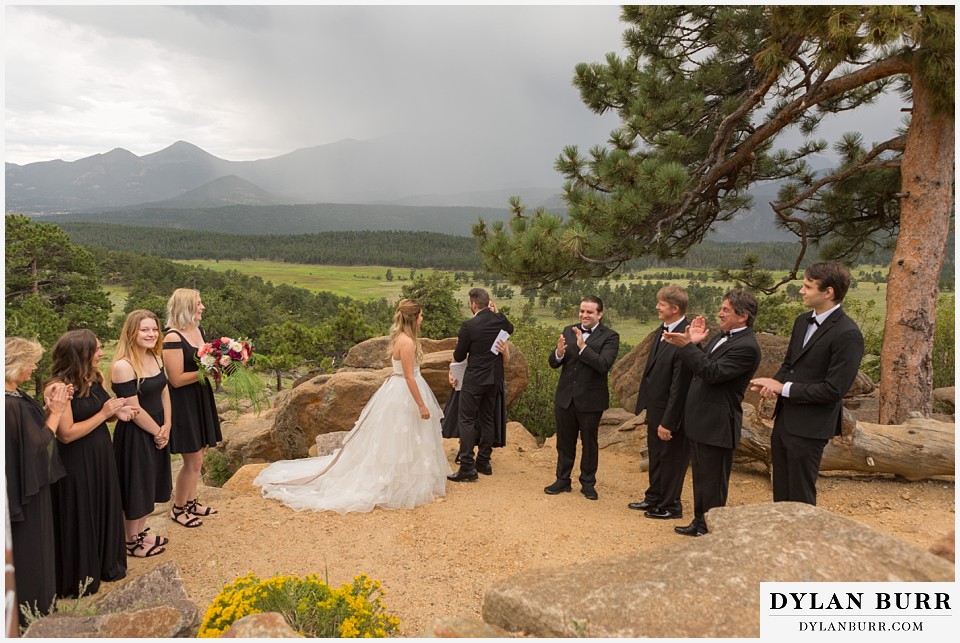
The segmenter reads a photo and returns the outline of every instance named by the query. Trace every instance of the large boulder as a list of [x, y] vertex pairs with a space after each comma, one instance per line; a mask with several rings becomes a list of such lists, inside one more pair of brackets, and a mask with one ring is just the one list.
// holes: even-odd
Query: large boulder
[[[895, 539], [854, 520], [809, 505], [783, 502], [712, 509], [706, 516], [709, 533], [701, 538], [681, 540], [651, 551], [558, 567], [535, 570], [497, 582], [484, 593], [482, 615], [487, 623], [532, 637], [727, 638], [743, 637], [756, 638], [760, 636], [760, 582], [954, 582], [954, 565], [913, 545]], [[677, 606], [683, 606], [683, 618], [677, 618]]]
[[[391, 360], [389, 354], [390, 341], [388, 335], [369, 339], [354, 345], [348, 352], [342, 366], [349, 368], [376, 369], [391, 367]], [[421, 347], [424, 355], [442, 351], [453, 351], [456, 345], [457, 338], [449, 338], [438, 340], [426, 338], [421, 338]]]
[[171, 560], [139, 578], [125, 582], [99, 597], [93, 604], [94, 616], [69, 613], [59, 613], [39, 619], [28, 627], [25, 637], [38, 638], [178, 638], [195, 636], [199, 621], [199, 610], [187, 593], [180, 568]]
[[272, 462], [283, 458], [273, 433], [276, 409], [272, 408], [259, 415], [250, 413], [224, 420], [221, 424], [223, 440], [217, 448], [226, 454], [231, 469], [236, 469], [245, 464], [260, 462]]

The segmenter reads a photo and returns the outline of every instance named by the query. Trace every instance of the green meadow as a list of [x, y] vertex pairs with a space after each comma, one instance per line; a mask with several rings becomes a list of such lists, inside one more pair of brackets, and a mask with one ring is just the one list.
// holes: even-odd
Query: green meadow
[[[327, 291], [339, 295], [359, 299], [376, 299], [381, 297], [393, 302], [399, 299], [402, 286], [411, 279], [411, 269], [382, 266], [332, 266], [251, 260], [233, 261], [186, 260], [178, 262], [219, 271], [231, 270], [259, 277], [275, 285], [286, 284], [316, 291]], [[642, 323], [635, 319], [617, 319], [615, 310], [611, 310], [611, 320], [625, 342], [635, 345], [659, 324], [655, 319]], [[882, 318], [885, 312], [886, 285], [863, 282], [849, 292], [848, 301], [874, 301], [874, 313]], [[575, 314], [558, 321], [551, 309], [535, 306], [533, 315], [540, 322], [558, 329], [576, 320]], [[627, 284], [650, 280], [654, 274], [671, 271], [663, 267], [633, 272], [634, 280], [623, 278], [614, 282]], [[513, 288], [515, 298], [498, 300], [499, 307], [519, 307], [524, 302], [519, 297], [519, 288]], [[465, 317], [467, 313], [467, 292], [472, 285], [461, 285], [458, 295]], [[861, 266], [853, 269], [854, 279], [861, 269], [868, 274], [876, 270], [886, 273], [886, 266]], [[117, 299], [120, 303], [115, 302], [115, 310], [122, 309], [122, 289], [109, 289], [111, 300]], [[671, 272], [691, 273], [712, 275], [713, 271], [675, 268]], [[733, 282], [716, 282], [711, 279], [707, 285], [733, 288]], [[689, 280], [684, 278], [663, 281], [686, 285]], [[386, 281], [387, 270], [392, 270], [394, 281]], [[787, 273], [774, 274], [778, 279]]]

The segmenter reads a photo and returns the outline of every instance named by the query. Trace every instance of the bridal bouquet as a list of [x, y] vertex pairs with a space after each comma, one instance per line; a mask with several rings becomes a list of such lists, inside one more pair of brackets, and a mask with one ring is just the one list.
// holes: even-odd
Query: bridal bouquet
[[251, 402], [255, 410], [259, 412], [264, 394], [262, 380], [248, 370], [247, 364], [253, 352], [253, 347], [248, 341], [226, 337], [220, 337], [205, 344], [198, 349], [197, 358], [199, 369], [199, 381], [208, 382], [211, 378], [215, 383], [215, 388], [220, 391], [223, 383], [228, 384], [227, 395], [236, 400], [247, 400]]

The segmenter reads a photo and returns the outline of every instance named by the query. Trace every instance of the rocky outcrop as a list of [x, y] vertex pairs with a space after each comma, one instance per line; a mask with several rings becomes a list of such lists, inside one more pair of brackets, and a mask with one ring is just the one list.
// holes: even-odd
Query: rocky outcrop
[[[712, 637], [759, 637], [760, 582], [953, 582], [955, 565], [914, 546], [895, 539], [858, 522], [817, 507], [796, 503], [768, 503], [759, 505], [717, 508], [707, 513], [708, 534], [701, 538], [681, 540], [656, 550], [568, 566], [542, 569], [499, 581], [484, 593], [482, 613], [486, 623], [534, 637], [652, 637], [675, 638]], [[683, 618], [676, 618], [677, 605], [683, 605]]]
[[930, 548], [931, 553], [951, 562], [955, 564], [955, 531], [951, 530], [948, 534], [945, 535]]
[[949, 408], [949, 412], [953, 412], [955, 405], [955, 387], [951, 386], [952, 387], [945, 387], [934, 389], [933, 394], [933, 400], [935, 403], [939, 403]]
[[246, 495], [261, 496], [261, 488], [252, 484], [254, 480], [259, 474], [268, 464], [264, 463], [262, 464], [251, 464], [245, 465], [238, 469], [228, 481], [224, 484], [222, 488], [241, 495]]
[[261, 639], [272, 638], [303, 638], [302, 634], [298, 633], [289, 626], [281, 614], [274, 612], [269, 612], [249, 615], [236, 620], [219, 638], [257, 638]]
[[65, 612], [45, 617], [31, 624], [24, 636], [34, 638], [179, 638], [195, 636], [199, 621], [199, 611], [187, 593], [179, 566], [171, 561], [136, 579], [123, 583], [94, 602], [91, 609], [96, 615], [83, 615]]

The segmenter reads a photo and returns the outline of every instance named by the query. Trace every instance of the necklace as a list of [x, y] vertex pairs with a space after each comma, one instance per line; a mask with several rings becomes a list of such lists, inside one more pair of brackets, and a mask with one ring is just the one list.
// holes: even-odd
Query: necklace
[[15, 397], [19, 398], [23, 397], [23, 396], [18, 389], [15, 389], [11, 391], [5, 389], [5, 395], [11, 397]]

